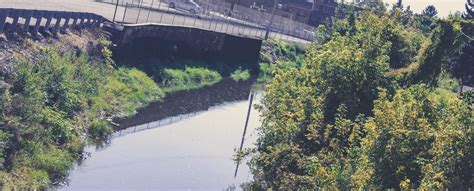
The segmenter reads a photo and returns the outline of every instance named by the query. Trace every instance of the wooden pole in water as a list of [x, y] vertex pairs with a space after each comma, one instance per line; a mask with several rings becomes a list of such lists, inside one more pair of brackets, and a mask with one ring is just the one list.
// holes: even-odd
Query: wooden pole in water
[[[250, 99], [247, 115], [244, 129], [243, 133], [239, 150], [239, 152], [242, 151], [243, 146], [247, 129], [248, 125], [248, 123], [252, 107], [253, 97], [254, 99], [254, 94], [252, 93], [251, 92]], [[236, 170], [235, 168], [234, 179], [237, 175], [238, 169], [240, 162], [241, 161], [237, 161]]]

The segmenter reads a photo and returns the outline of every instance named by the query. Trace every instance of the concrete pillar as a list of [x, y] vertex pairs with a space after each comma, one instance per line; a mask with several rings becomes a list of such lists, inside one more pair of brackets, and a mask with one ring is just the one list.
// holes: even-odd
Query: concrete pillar
[[18, 24], [19, 17], [21, 12], [21, 10], [12, 9], [10, 12], [10, 17], [14, 19], [13, 20], [11, 27], [11, 30], [14, 31], [15, 31]]
[[96, 15], [95, 14], [91, 14], [90, 19], [91, 19], [90, 26], [90, 27], [94, 27], [95, 23]]
[[61, 12], [55, 12], [53, 17], [56, 19], [56, 22], [53, 29], [53, 35], [57, 35], [57, 34], [60, 29], [60, 24], [62, 19], [63, 13]]
[[94, 18], [94, 23], [93, 27], [101, 26], [100, 25], [100, 21], [101, 23], [100, 18], [98, 15], [95, 15]]
[[96, 23], [96, 16], [93, 14], [91, 14], [90, 19], [91, 20], [90, 23], [90, 27], [94, 27]]
[[3, 32], [5, 25], [6, 20], [8, 16], [8, 14], [10, 10], [8, 9], [0, 9], [0, 33], [4, 33]]
[[30, 10], [26, 10], [22, 13], [24, 14], [22, 15], [25, 20], [24, 26], [24, 30], [26, 34], [27, 33], [29, 29], [31, 18], [33, 13], [34, 12]]
[[63, 12], [63, 17], [65, 20], [65, 22], [61, 30], [61, 32], [65, 32], [65, 31], [67, 28], [68, 27], [71, 16], [71, 13]]
[[35, 11], [36, 22], [33, 33], [31, 34], [36, 35], [38, 34], [42, 19], [44, 12], [42, 11]]
[[71, 25], [71, 29], [76, 29], [77, 21], [79, 17], [79, 13], [73, 13], [73, 18], [72, 16], [73, 20], [73, 21]]
[[80, 13], [80, 17], [81, 21], [80, 21], [78, 29], [79, 28], [80, 29], [84, 28], [85, 19], [87, 19], [87, 14], [85, 13]]
[[92, 18], [92, 14], [88, 13], [86, 14], [87, 22], [85, 24], [86, 27], [90, 27], [92, 23], [91, 22]]
[[47, 22], [46, 20], [45, 27], [45, 32], [48, 33], [49, 33], [50, 25], [52, 21], [54, 14], [54, 12], [52, 11], [45, 11], [43, 17], [46, 18]]
[[97, 20], [97, 24], [94, 26], [99, 27], [100, 27], [100, 26], [104, 20], [105, 19], [101, 16], [96, 16], [98, 17]]

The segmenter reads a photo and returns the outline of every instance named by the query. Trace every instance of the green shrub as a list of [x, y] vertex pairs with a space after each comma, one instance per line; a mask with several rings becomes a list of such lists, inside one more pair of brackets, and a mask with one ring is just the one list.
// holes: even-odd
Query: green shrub
[[440, 75], [438, 81], [438, 87], [454, 92], [457, 92], [459, 87], [459, 85], [457, 81], [453, 78], [447, 72], [443, 71]]
[[65, 113], [60, 111], [55, 111], [51, 108], [47, 107], [43, 109], [42, 115], [44, 116], [44, 120], [42, 122], [46, 128], [44, 132], [46, 137], [49, 137], [45, 141], [51, 140], [50, 144], [59, 145], [64, 145], [69, 143], [72, 138], [74, 129], [73, 126], [72, 121], [67, 119]]
[[34, 183], [35, 182], [38, 186], [38, 187], [49, 188], [51, 184], [51, 181], [47, 172], [43, 170], [31, 170], [29, 175], [31, 176], [31, 180], [32, 178]]
[[106, 121], [102, 120], [93, 120], [88, 130], [89, 137], [93, 139], [104, 139], [108, 137], [113, 131], [112, 129]]
[[249, 79], [251, 75], [250, 74], [249, 70], [243, 70], [240, 68], [236, 70], [231, 74], [231, 78], [235, 81], [241, 81], [239, 80], [245, 81]]
[[0, 169], [4, 169], [4, 163], [6, 159], [6, 154], [7, 156], [6, 150], [8, 147], [10, 143], [11, 134], [3, 131], [0, 131]]
[[379, 99], [375, 101], [374, 116], [368, 120], [364, 127], [367, 135], [362, 141], [362, 149], [369, 160], [365, 167], [361, 168], [363, 174], [369, 173], [367, 177], [384, 188], [396, 188], [405, 184], [413, 188], [433, 190], [443, 189], [466, 190], [472, 184], [473, 160], [472, 161], [474, 143], [472, 139], [474, 132], [472, 126], [474, 118], [472, 108], [455, 97], [441, 95], [432, 91], [425, 85], [414, 85], [407, 89], [400, 90], [389, 100], [387, 93], [382, 92]]
[[260, 82], [266, 82], [270, 81], [274, 74], [277, 69], [285, 70], [289, 70], [291, 68], [298, 68], [302, 66], [305, 60], [306, 50], [299, 45], [285, 42], [281, 40], [277, 39], [272, 39], [264, 41], [262, 45], [262, 49], [260, 52], [260, 57], [259, 72], [260, 74], [257, 80]]
[[461, 99], [466, 103], [470, 105], [474, 105], [474, 93], [473, 91], [465, 90], [461, 93]]
[[37, 169], [41, 169], [48, 173], [50, 177], [62, 177], [66, 176], [68, 171], [72, 166], [74, 158], [68, 151], [59, 148], [51, 147], [45, 148], [40, 148], [36, 150], [37, 152], [30, 158], [31, 166]]

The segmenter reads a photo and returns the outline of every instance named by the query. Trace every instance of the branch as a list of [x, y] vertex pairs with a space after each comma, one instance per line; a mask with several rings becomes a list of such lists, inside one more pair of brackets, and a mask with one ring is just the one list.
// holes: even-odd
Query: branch
[[469, 42], [472, 41], [474, 41], [474, 37], [471, 37], [466, 34], [461, 30], [459, 30], [462, 35], [464, 35], [467, 39], [468, 37]]

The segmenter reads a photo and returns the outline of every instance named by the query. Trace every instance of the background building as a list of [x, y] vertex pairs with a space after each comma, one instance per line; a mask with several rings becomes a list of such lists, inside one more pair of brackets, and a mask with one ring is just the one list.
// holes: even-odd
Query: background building
[[[279, 0], [278, 4], [281, 4], [281, 9], [277, 10], [276, 14], [292, 20], [314, 26], [317, 26], [323, 23], [329, 18], [335, 15], [335, 11], [338, 4], [335, 0]], [[230, 3], [234, 3], [237, 5], [250, 8], [251, 7], [257, 7], [261, 10], [267, 12], [271, 12], [274, 4], [274, 0], [225, 0], [225, 2]]]

